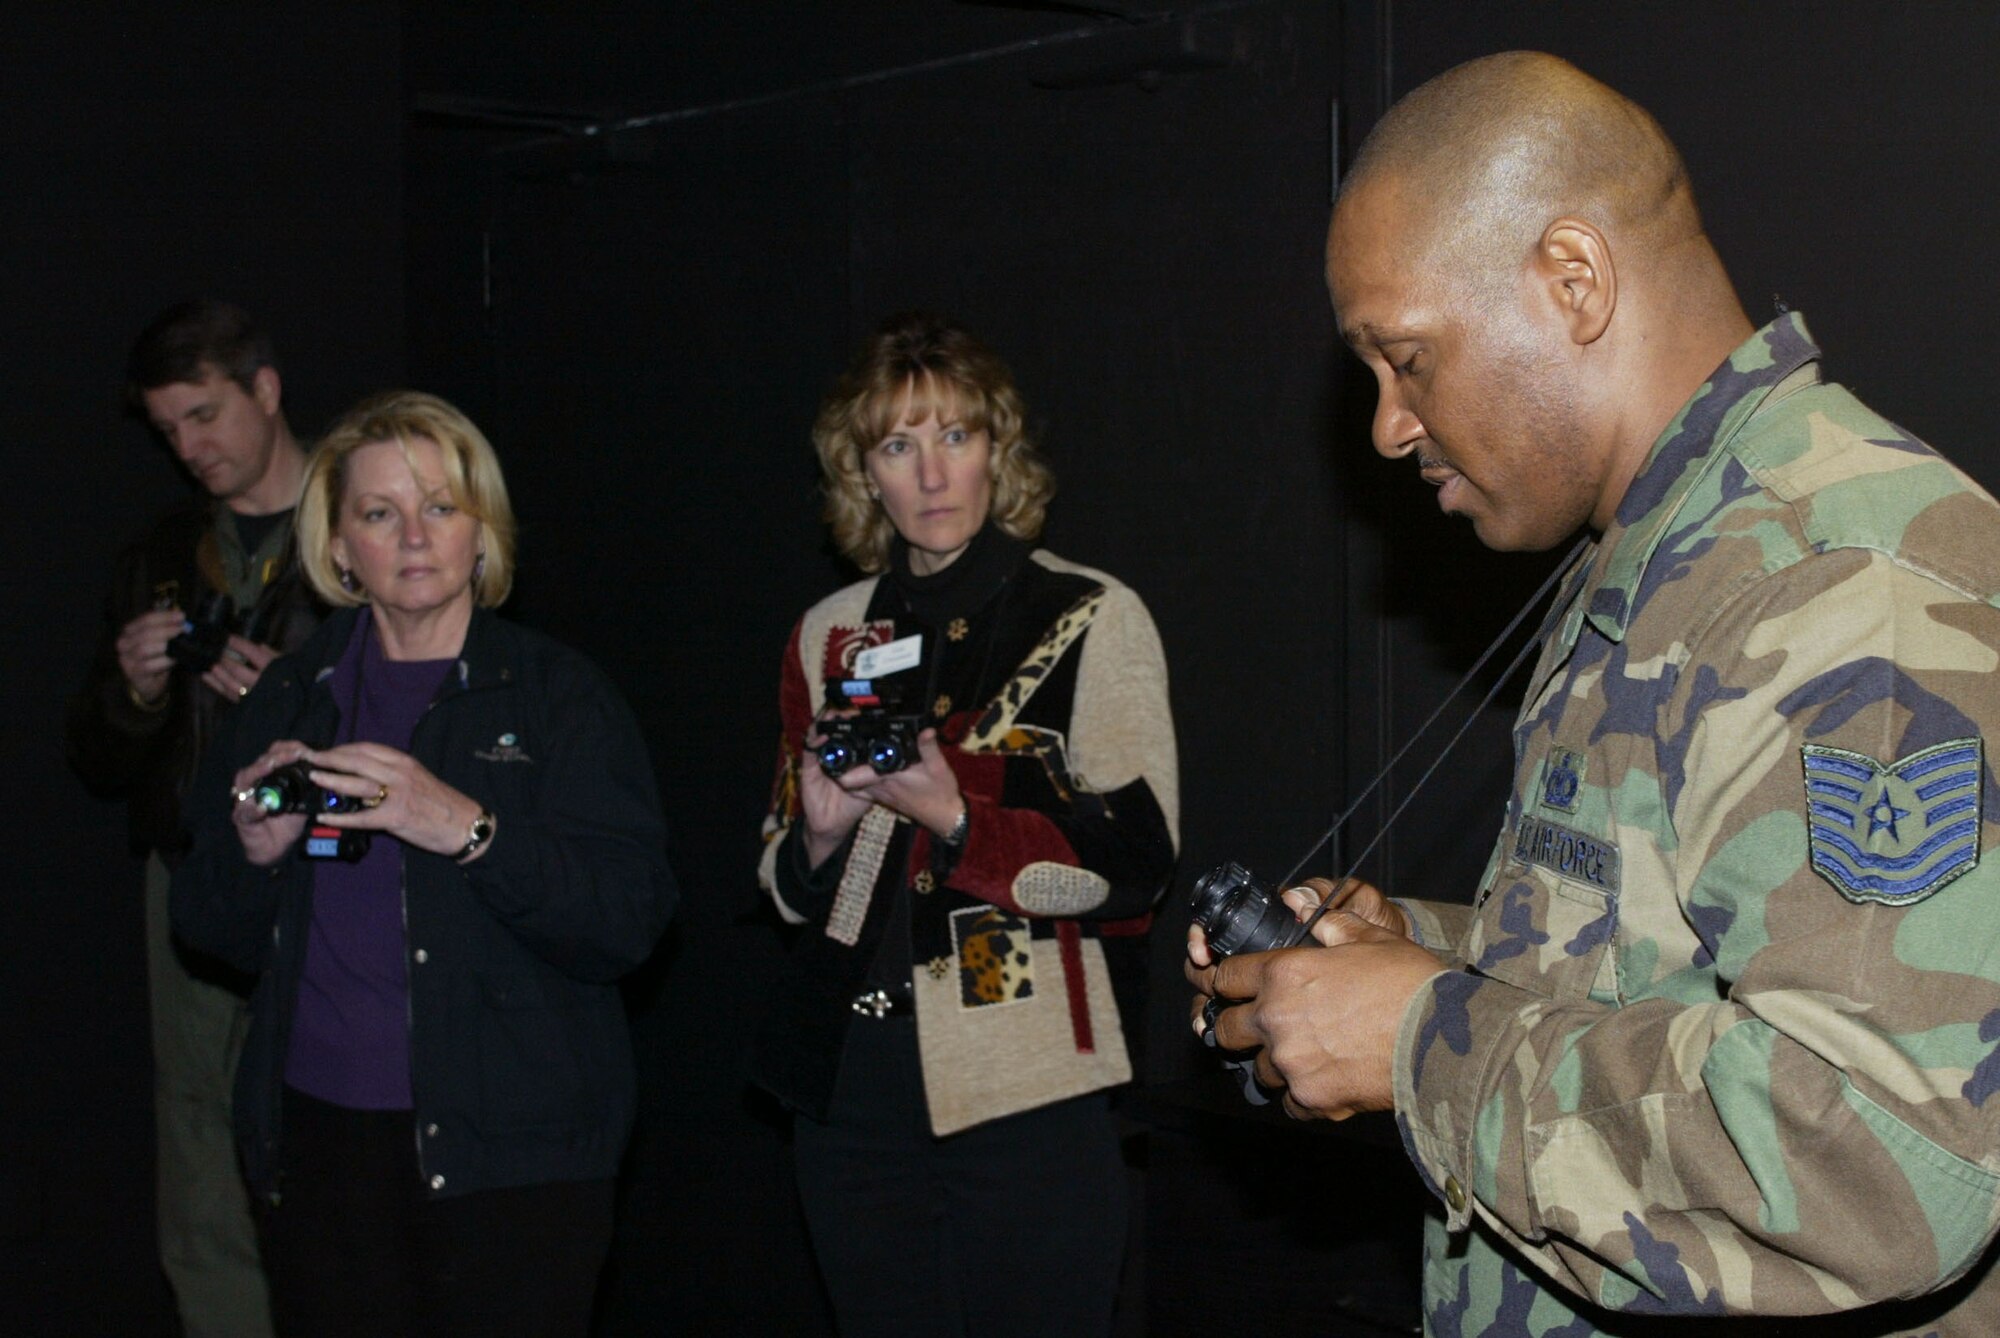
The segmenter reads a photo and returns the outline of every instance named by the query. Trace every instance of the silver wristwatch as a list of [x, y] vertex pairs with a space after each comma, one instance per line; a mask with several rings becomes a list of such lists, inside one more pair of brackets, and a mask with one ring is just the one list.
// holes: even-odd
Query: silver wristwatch
[[496, 819], [489, 810], [482, 809], [470, 824], [466, 841], [456, 857], [458, 861], [462, 862], [470, 858], [492, 839], [496, 825]]

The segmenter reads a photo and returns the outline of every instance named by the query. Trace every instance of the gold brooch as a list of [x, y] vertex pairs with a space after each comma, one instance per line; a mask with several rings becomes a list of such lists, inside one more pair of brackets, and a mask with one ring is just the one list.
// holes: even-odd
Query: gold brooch
[[952, 620], [949, 624], [946, 631], [947, 638], [954, 643], [962, 641], [969, 633], [969, 626], [965, 618], [960, 617]]
[[913, 884], [917, 892], [927, 894], [933, 891], [936, 884], [934, 874], [928, 869], [923, 869], [916, 874]]
[[933, 718], [943, 720], [950, 714], [953, 703], [951, 697], [947, 694], [940, 694], [933, 705]]

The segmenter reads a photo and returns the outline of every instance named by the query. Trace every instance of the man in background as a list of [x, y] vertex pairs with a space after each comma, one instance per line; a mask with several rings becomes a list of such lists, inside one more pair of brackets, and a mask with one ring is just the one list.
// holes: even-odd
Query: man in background
[[245, 1024], [247, 983], [174, 941], [165, 907], [170, 871], [188, 848], [181, 807], [201, 755], [273, 658], [300, 643], [321, 614], [293, 565], [292, 512], [300, 488], [305, 457], [282, 412], [282, 384], [270, 341], [240, 308], [202, 299], [169, 307], [142, 332], [131, 351], [126, 388], [130, 408], [152, 425], [203, 492], [174, 509], [120, 555], [104, 609], [105, 625], [86, 685], [68, 705], [66, 740], [70, 764], [94, 794], [126, 803], [131, 851], [145, 860], [145, 910], [155, 1082], [158, 1229], [161, 1257], [188, 1335], [268, 1335], [268, 1303], [246, 1189], [236, 1162], [231, 1127], [231, 1087]]

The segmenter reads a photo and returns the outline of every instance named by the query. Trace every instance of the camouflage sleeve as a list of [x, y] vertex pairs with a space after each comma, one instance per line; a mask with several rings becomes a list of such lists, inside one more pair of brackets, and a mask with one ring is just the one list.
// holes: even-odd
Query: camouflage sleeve
[[1439, 954], [1454, 965], [1461, 964], [1455, 954], [1455, 946], [1463, 940], [1472, 910], [1471, 906], [1458, 903], [1443, 903], [1392, 897], [1393, 902], [1410, 920], [1413, 940]]
[[[1968, 1270], [1994, 1235], [2000, 1189], [2000, 862], [1979, 859], [1999, 816], [1982, 740], [2000, 717], [2000, 612], [1869, 550], [1835, 550], [1762, 578], [1694, 634], [1649, 746], [1665, 808], [1653, 832], [1619, 825], [1628, 851], [1649, 843], [1658, 857], [1628, 861], [1618, 916], [1668, 915], [1700, 941], [1690, 969], [1655, 980], [1648, 942], [1621, 925], [1612, 943], [1615, 992], [1554, 998], [1463, 969], [1435, 979], [1407, 1012], [1396, 1052], [1397, 1112], [1409, 1149], [1460, 1231], [1475, 1214], [1569, 1289], [1617, 1310], [1813, 1314], [1932, 1291]], [[1539, 951], [1560, 955], [1570, 944], [1550, 933]]]

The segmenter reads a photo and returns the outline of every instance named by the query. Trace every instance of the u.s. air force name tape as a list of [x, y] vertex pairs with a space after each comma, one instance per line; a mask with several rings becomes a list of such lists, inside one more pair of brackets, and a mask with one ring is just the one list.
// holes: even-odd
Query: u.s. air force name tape
[[1523, 818], [1516, 830], [1513, 851], [1516, 858], [1552, 871], [1562, 877], [1586, 883], [1616, 894], [1620, 888], [1620, 856], [1617, 844], [1529, 814]]

